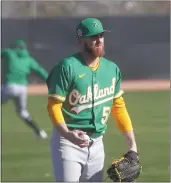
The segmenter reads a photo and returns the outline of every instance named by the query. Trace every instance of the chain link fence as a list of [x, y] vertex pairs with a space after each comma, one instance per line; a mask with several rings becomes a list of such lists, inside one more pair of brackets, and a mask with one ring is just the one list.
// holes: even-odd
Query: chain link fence
[[114, 1], [108, 0], [86, 1], [69, 1], [2, 1], [2, 18], [16, 18], [33, 17], [37, 18], [38, 17], [45, 17], [68, 16], [119, 16], [117, 15], [123, 16], [127, 15], [158, 14], [170, 14], [170, 1]]

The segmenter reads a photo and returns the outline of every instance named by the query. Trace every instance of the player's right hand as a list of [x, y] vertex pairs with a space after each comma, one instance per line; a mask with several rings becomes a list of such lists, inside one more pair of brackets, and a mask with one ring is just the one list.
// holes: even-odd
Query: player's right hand
[[82, 139], [81, 136], [82, 135], [87, 133], [80, 130], [74, 130], [72, 131], [68, 131], [67, 135], [66, 136], [67, 139], [71, 142], [79, 146], [80, 147], [85, 147], [89, 146], [89, 140]]

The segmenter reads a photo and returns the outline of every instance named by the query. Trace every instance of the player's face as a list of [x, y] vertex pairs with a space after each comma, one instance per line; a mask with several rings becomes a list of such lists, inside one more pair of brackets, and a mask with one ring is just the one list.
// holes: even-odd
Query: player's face
[[104, 56], [105, 52], [104, 51], [104, 34], [103, 33], [89, 37], [87, 37], [83, 39], [84, 47], [84, 51], [91, 55], [91, 56], [95, 57], [95, 58]]

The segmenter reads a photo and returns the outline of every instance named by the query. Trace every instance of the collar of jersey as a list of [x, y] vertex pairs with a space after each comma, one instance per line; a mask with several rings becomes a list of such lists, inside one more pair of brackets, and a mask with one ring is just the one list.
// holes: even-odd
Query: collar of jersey
[[100, 63], [100, 59], [99, 57], [99, 61], [96, 66], [93, 66], [89, 65], [90, 68], [94, 71], [96, 71], [99, 67]]
[[76, 53], [79, 55], [77, 56], [81, 59], [81, 63], [82, 62], [87, 66], [93, 71], [97, 71], [98, 67], [99, 69], [100, 64], [100, 60], [101, 60], [99, 56], [99, 61], [97, 65], [95, 66], [91, 66], [86, 64], [84, 60], [81, 56], [81, 52]]

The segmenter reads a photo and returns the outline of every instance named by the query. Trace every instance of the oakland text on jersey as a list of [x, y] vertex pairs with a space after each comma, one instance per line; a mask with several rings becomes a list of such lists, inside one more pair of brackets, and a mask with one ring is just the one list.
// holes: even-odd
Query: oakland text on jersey
[[[98, 84], [95, 84], [93, 87], [93, 92], [91, 86], [88, 87], [87, 92], [85, 95], [81, 95], [78, 90], [74, 89], [69, 95], [69, 101], [70, 105], [76, 106], [70, 109], [72, 110], [70, 111], [75, 111], [77, 114], [83, 110], [90, 108], [93, 106], [92, 104], [87, 104], [94, 99], [94, 101], [100, 99], [101, 99], [103, 100], [94, 103], [94, 107], [95, 106], [99, 105], [113, 99], [114, 97], [115, 88], [115, 84], [116, 78], [112, 78], [112, 85], [108, 87], [102, 88], [104, 89], [100, 89]], [[77, 106], [76, 105], [79, 104], [84, 104], [86, 105]], [[106, 97], [105, 99], [106, 96], [111, 96], [107, 98]], [[105, 98], [104, 100], [101, 98]]]

